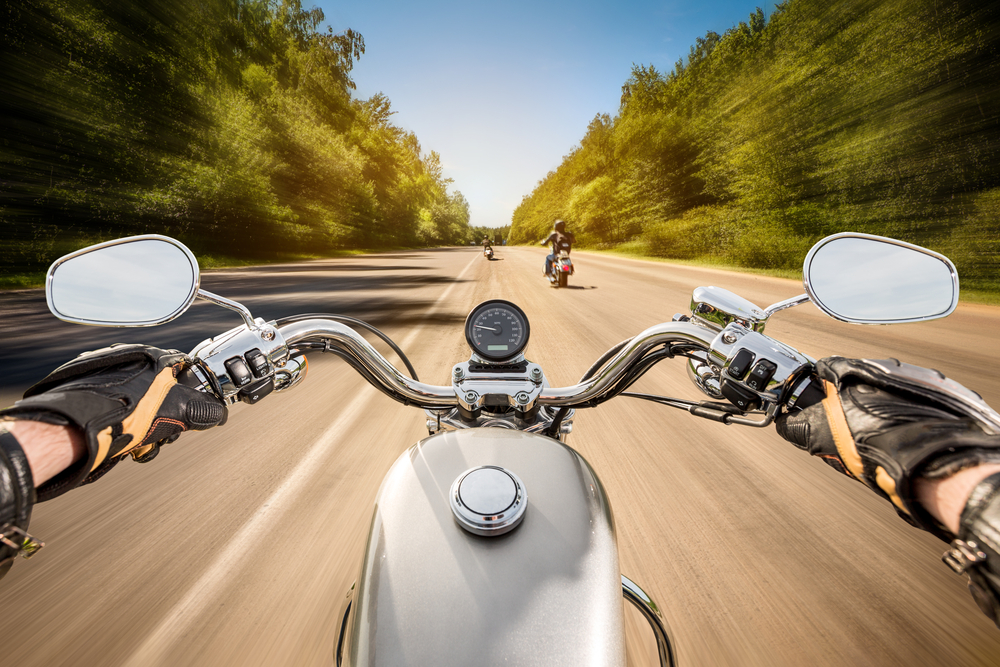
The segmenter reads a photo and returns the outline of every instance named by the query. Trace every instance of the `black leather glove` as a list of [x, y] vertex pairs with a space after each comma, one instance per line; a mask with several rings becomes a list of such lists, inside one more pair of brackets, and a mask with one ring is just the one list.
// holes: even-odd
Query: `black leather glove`
[[914, 496], [913, 483], [918, 477], [940, 478], [981, 463], [1000, 460], [1000, 436], [986, 431], [1000, 432], [985, 414], [992, 411], [978, 396], [937, 372], [898, 362], [894, 359], [873, 361], [830, 357], [817, 362], [816, 375], [824, 390], [825, 399], [802, 410], [780, 416], [776, 422], [778, 433], [788, 441], [822, 459], [841, 472], [855, 478], [892, 503], [905, 519], [948, 542], [955, 537], [918, 504]]
[[26, 532], [36, 497], [30, 465], [18, 441], [0, 425], [0, 577], [4, 576], [11, 566], [15, 557], [19, 554], [28, 557], [44, 545], [36, 540]]
[[224, 423], [228, 414], [224, 403], [215, 397], [178, 382], [178, 378], [186, 379], [191, 362], [184, 353], [141, 345], [114, 345], [108, 348], [85, 353], [55, 370], [25, 393], [24, 398], [12, 407], [0, 412], [0, 416], [76, 427], [84, 432], [89, 456], [47, 482], [38, 489], [38, 500], [48, 500], [82, 484], [94, 481], [105, 473], [128, 453], [137, 461], [149, 461], [158, 451], [161, 444], [175, 440], [184, 430], [202, 430]]

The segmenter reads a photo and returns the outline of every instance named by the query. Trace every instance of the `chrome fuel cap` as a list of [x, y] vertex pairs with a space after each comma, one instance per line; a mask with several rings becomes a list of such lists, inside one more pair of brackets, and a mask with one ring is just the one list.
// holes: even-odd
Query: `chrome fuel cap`
[[515, 528], [522, 520], [527, 504], [527, 494], [521, 480], [511, 472], [497, 466], [480, 466], [462, 473], [452, 484], [450, 492], [450, 504], [457, 521], [465, 530], [478, 535], [486, 536], [501, 535]]

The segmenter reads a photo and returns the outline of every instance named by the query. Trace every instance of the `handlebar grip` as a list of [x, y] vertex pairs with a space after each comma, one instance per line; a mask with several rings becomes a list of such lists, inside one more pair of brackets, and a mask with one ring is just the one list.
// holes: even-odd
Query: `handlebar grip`
[[793, 405], [791, 406], [793, 410], [801, 410], [821, 402], [826, 396], [821, 385], [815, 377], [809, 377], [804, 380], [805, 386], [796, 399]]
[[212, 376], [198, 367], [197, 362], [186, 368], [179, 373], [176, 378], [178, 383], [198, 390], [207, 393], [215, 395], [218, 398], [222, 398], [222, 392], [217, 381], [213, 381]]
[[188, 367], [183, 370], [177, 375], [176, 379], [179, 384], [198, 389], [202, 387], [203, 383], [192, 369], [194, 367]]

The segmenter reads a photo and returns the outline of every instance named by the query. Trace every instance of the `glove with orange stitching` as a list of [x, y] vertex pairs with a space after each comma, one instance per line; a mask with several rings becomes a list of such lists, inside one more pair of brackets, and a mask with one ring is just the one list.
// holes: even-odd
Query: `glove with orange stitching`
[[78, 486], [98, 479], [127, 454], [139, 461], [148, 461], [158, 453], [160, 444], [174, 441], [185, 430], [204, 430], [224, 423], [229, 413], [220, 399], [177, 381], [190, 369], [191, 361], [184, 353], [142, 345], [114, 345], [108, 348], [85, 353], [58, 368], [26, 392], [24, 398], [0, 413], [0, 417], [33, 420], [79, 428], [85, 435], [89, 455], [44, 484], [38, 491], [39, 500], [48, 500]]
[[894, 359], [874, 361], [829, 357], [818, 362], [814, 381], [822, 385], [824, 399], [799, 411], [780, 416], [775, 423], [782, 437], [826, 462], [839, 471], [858, 480], [892, 503], [903, 518], [947, 541], [955, 537], [924, 509], [915, 498], [913, 483], [918, 477], [940, 478], [981, 463], [1000, 460], [1000, 436], [987, 433], [974, 418], [971, 402], [977, 402], [988, 409], [978, 396], [938, 372], [901, 363]]

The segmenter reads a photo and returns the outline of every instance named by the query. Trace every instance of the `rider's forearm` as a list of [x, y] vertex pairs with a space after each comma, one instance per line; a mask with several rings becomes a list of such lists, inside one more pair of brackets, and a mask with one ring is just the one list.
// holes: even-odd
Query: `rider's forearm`
[[[32, 421], [12, 421], [4, 425], [19, 441], [28, 460], [36, 486], [46, 481], [84, 455], [85, 447], [82, 436], [77, 430], [67, 426], [61, 426]], [[922, 506], [954, 534], [958, 532], [959, 518], [973, 488], [981, 481], [992, 474], [1000, 472], [1000, 464], [992, 463], [969, 468], [942, 479], [917, 479], [915, 487], [916, 495]]]
[[82, 434], [72, 427], [49, 424], [41, 422], [20, 420], [5, 423], [4, 427], [16, 438], [22, 449], [31, 469], [33, 480], [36, 487], [68, 468], [75, 461], [85, 456], [86, 448]]
[[969, 468], [944, 478], [931, 480], [922, 478], [917, 479], [915, 483], [916, 496], [921, 505], [950, 531], [954, 534], [958, 534], [960, 517], [972, 491], [981, 481], [993, 474], [1000, 472], [1000, 463], [988, 463]]
[[1000, 463], [984, 463], [938, 480], [915, 480], [915, 492], [920, 503], [940, 521], [955, 537], [941, 559], [956, 573], [967, 575], [970, 591], [980, 609], [1000, 627], [1000, 512]]

